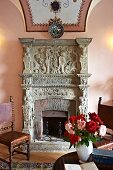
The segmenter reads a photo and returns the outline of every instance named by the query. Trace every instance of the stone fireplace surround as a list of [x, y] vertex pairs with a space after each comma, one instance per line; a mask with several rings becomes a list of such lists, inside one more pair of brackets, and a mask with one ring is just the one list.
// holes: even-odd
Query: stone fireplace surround
[[[83, 113], [87, 114], [88, 104], [88, 98], [87, 94], [88, 86], [88, 78], [91, 76], [88, 72], [88, 46], [91, 41], [91, 38], [78, 38], [74, 40], [64, 40], [60, 39], [44, 40], [25, 38], [19, 38], [24, 50], [23, 57], [24, 70], [21, 75], [23, 82], [22, 87], [24, 91], [23, 115], [24, 117], [24, 126], [23, 131], [30, 133], [31, 137], [32, 149], [38, 150], [42, 145], [42, 140], [39, 147], [38, 143], [43, 137], [43, 121], [42, 112], [47, 110], [50, 111], [68, 111], [68, 117], [71, 115], [75, 115]], [[59, 147], [57, 142], [57, 148], [61, 148], [61, 144], [59, 141]], [[66, 149], [66, 144], [63, 143], [63, 147], [64, 145]], [[54, 148], [56, 144], [51, 147]], [[51, 142], [48, 146], [52, 144]]]

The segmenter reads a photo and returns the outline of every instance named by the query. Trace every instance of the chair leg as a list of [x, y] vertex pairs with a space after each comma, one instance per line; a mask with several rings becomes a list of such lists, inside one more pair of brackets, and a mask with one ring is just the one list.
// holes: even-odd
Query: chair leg
[[13, 151], [13, 147], [11, 145], [9, 148], [9, 169], [12, 170], [12, 159]]
[[28, 140], [27, 145], [27, 160], [31, 159], [30, 158], [30, 144]]

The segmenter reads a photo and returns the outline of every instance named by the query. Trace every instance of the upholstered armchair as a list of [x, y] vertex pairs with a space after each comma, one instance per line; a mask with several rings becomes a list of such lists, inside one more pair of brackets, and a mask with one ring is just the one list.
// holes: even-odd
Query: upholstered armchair
[[[23, 154], [27, 156], [27, 160], [29, 160], [30, 152], [29, 148], [30, 140], [30, 135], [26, 133], [20, 132], [14, 130], [14, 111], [12, 97], [10, 97], [10, 102], [6, 103], [0, 103], [0, 146], [1, 144], [7, 147], [9, 153], [8, 160], [5, 160], [7, 159], [1, 157], [0, 160], [8, 164], [10, 170], [12, 169], [12, 156], [16, 153]], [[26, 145], [26, 151], [23, 151], [23, 150], [21, 146], [23, 146]]]

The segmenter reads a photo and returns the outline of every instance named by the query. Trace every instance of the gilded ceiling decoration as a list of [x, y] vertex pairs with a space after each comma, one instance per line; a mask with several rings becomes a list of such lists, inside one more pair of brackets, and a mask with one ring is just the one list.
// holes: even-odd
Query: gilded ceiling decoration
[[[26, 30], [29, 31], [48, 31], [50, 28], [50, 23], [53, 19], [53, 22], [55, 22], [55, 27], [57, 31], [57, 36], [59, 36], [58, 38], [62, 35], [64, 31], [72, 31], [83, 32], [85, 31], [87, 15], [88, 14], [88, 10], [92, 1], [93, 0], [19, 0], [22, 7], [25, 19], [26, 26]], [[60, 19], [60, 24], [58, 21], [57, 23], [57, 19], [59, 21]], [[52, 36], [56, 36], [56, 33], [55, 35]], [[60, 27], [60, 32], [59, 30]]]

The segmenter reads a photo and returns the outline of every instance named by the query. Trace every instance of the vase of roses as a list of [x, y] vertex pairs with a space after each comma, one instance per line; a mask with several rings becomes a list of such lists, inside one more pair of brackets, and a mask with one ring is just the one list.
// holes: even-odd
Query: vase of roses
[[66, 121], [65, 126], [64, 139], [69, 142], [70, 142], [70, 146], [69, 148], [73, 147], [72, 146], [76, 147], [76, 150], [79, 158], [82, 162], [86, 162], [89, 158], [90, 155], [93, 151], [93, 145], [92, 143], [100, 140], [102, 136], [104, 136], [106, 133], [106, 127], [103, 123], [99, 116], [95, 112], [91, 113], [88, 113], [87, 117], [85, 114], [81, 114], [77, 116], [71, 116], [67, 122]]

